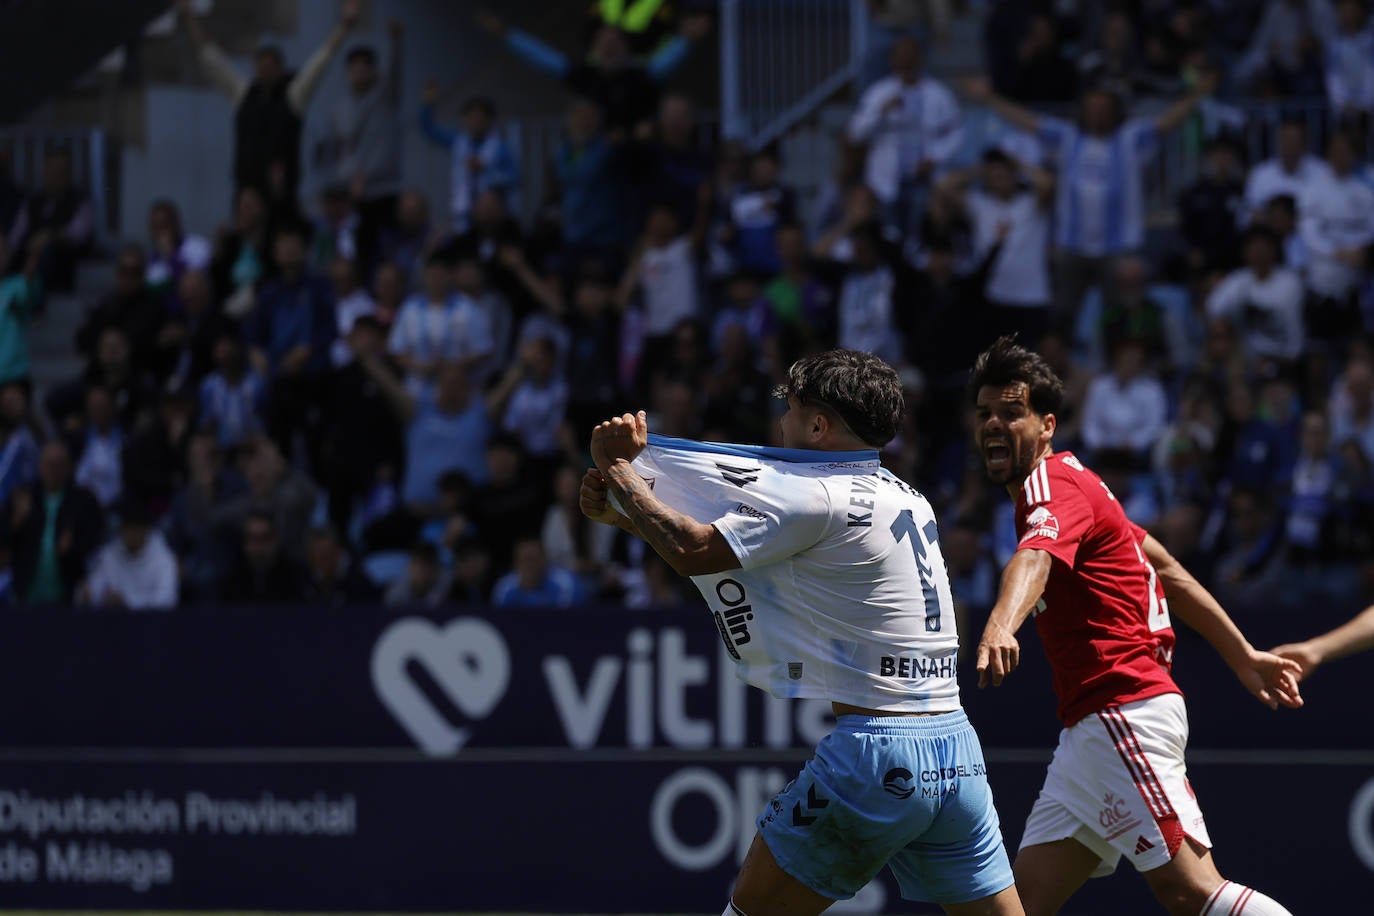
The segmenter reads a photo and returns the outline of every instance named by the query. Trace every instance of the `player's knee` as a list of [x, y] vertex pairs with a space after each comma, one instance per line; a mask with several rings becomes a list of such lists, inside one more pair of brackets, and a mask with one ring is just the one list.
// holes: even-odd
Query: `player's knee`
[[1193, 875], [1176, 872], [1158, 874], [1149, 882], [1159, 903], [1165, 907], [1172, 916], [1196, 916], [1201, 912], [1214, 888], [1206, 886]]

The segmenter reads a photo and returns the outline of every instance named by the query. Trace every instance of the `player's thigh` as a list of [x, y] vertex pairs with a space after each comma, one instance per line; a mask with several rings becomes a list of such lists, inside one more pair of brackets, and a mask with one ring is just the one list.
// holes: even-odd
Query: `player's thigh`
[[1021, 901], [1014, 885], [982, 900], [959, 904], [947, 904], [942, 907], [949, 916], [1023, 916], [1024, 912]]
[[1187, 836], [1175, 855], [1166, 864], [1141, 873], [1159, 902], [1172, 913], [1197, 914], [1223, 880], [1208, 848]]
[[1073, 838], [1065, 838], [1054, 841], [1023, 847], [1019, 850], [1013, 865], [1017, 891], [1026, 916], [1050, 916], [1058, 911], [1079, 888], [1091, 877], [1102, 861], [1100, 855]]
[[821, 913], [835, 901], [817, 893], [783, 870], [762, 838], [756, 834], [739, 873], [732, 899], [735, 906], [746, 916], [812, 916]]

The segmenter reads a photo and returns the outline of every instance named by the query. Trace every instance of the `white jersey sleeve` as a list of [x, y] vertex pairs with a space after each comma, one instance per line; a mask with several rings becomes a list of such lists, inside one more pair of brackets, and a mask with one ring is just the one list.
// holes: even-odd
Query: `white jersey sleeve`
[[799, 479], [789, 488], [778, 487], [766, 492], [761, 489], [742, 494], [740, 503], [713, 522], [732, 548], [743, 569], [752, 569], [782, 560], [805, 551], [820, 541], [831, 519], [830, 499], [826, 489], [818, 480]]

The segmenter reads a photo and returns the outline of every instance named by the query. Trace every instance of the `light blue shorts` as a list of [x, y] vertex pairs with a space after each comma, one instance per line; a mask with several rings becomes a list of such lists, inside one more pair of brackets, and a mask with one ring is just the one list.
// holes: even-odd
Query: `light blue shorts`
[[962, 710], [933, 716], [840, 717], [833, 732], [823, 739], [801, 773], [773, 799], [757, 823], [760, 834], [783, 870], [816, 892], [835, 900], [854, 896], [887, 863], [897, 878], [903, 898], [940, 904], [967, 903], [996, 894], [1014, 884], [989, 786], [980, 742]]

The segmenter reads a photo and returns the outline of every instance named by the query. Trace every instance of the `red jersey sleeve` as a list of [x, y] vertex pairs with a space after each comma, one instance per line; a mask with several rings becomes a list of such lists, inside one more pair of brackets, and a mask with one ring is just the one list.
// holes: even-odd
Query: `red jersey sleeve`
[[1018, 549], [1037, 549], [1044, 550], [1073, 568], [1079, 547], [1094, 522], [1094, 511], [1090, 501], [1074, 481], [1065, 476], [1056, 455], [1039, 463], [1026, 479], [1017, 502]]

